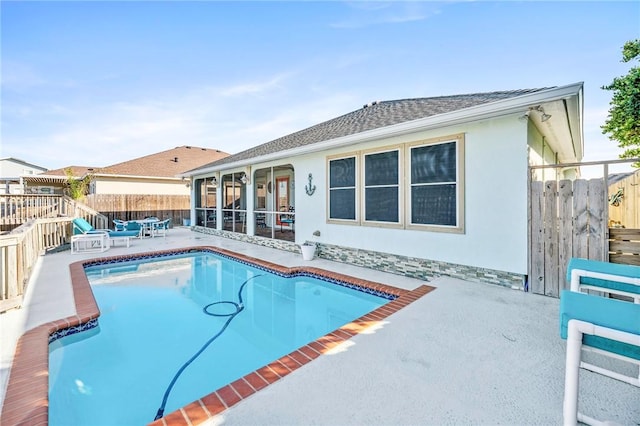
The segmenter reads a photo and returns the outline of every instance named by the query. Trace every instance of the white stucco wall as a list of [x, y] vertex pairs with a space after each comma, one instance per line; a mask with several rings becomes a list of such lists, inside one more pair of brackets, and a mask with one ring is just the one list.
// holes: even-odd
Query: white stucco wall
[[[513, 116], [459, 126], [350, 147], [297, 158], [292, 161], [296, 174], [296, 239], [298, 243], [308, 240], [461, 264], [523, 274], [527, 274], [527, 125]], [[465, 230], [463, 234], [331, 224], [326, 222], [326, 156], [362, 149], [465, 133]], [[316, 191], [312, 197], [305, 193], [308, 172], [313, 174]], [[320, 237], [311, 236], [316, 229], [322, 233]]]
[[190, 195], [190, 188], [186, 186], [186, 182], [176, 181], [157, 181], [145, 179], [141, 179], [137, 180], [133, 179], [126, 180], [122, 179], [117, 180], [96, 178], [95, 182], [95, 194], [134, 194], [157, 195]]
[[[276, 161], [253, 164], [252, 170], [291, 164], [295, 172], [294, 190], [296, 219], [295, 232], [296, 243], [301, 243], [307, 240], [342, 246], [397, 254], [521, 274], [527, 274], [527, 234], [528, 136], [527, 123], [519, 120], [517, 114], [499, 118], [364, 143]], [[441, 232], [327, 223], [327, 156], [456, 135], [461, 133], [465, 134], [464, 203], [464, 233]], [[317, 189], [312, 196], [306, 194], [309, 172]], [[248, 220], [248, 234], [253, 232], [252, 220]], [[313, 236], [314, 231], [320, 231], [320, 237]]]

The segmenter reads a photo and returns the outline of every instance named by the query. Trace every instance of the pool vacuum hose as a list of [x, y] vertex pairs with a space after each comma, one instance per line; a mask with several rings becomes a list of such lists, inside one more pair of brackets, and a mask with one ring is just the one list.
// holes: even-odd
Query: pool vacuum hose
[[[160, 408], [158, 410], [154, 420], [157, 420], [163, 417], [166, 404], [171, 391], [179, 377], [187, 367], [205, 351], [207, 347], [223, 333], [231, 322], [244, 308], [242, 296], [242, 291], [247, 283], [251, 280], [265, 274], [260, 274], [248, 278], [240, 287], [238, 293], [238, 303], [231, 301], [218, 301], [205, 306], [202, 311], [207, 315], [218, 317], [228, 317], [228, 318], [220, 330], [213, 336], [187, 361], [181, 366], [172, 379], [164, 394]], [[220, 304], [229, 304], [234, 305], [236, 311], [229, 314], [217, 314], [209, 312], [208, 308], [214, 305], [218, 305]]]

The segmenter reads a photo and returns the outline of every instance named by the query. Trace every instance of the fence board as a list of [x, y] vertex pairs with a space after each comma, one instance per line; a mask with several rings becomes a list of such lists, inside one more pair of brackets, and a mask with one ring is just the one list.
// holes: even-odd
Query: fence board
[[573, 234], [573, 257], [577, 257], [588, 258], [588, 213], [587, 208], [588, 186], [587, 182], [583, 180], [576, 180], [573, 184], [573, 221], [574, 225]]
[[560, 289], [564, 289], [568, 288], [568, 284], [565, 278], [568, 263], [573, 254], [573, 227], [572, 208], [573, 186], [571, 180], [561, 180], [558, 189], [559, 204], [558, 202], [559, 226], [559, 244], [558, 248], [559, 262], [559, 283]]
[[606, 240], [606, 231], [607, 227], [605, 223], [607, 215], [605, 212], [606, 207], [604, 202], [605, 196], [604, 180], [600, 179], [590, 179], [588, 182], [588, 190], [589, 196], [588, 200], [589, 224], [588, 243], [589, 259], [598, 260], [604, 260], [606, 249], [605, 238]]
[[545, 223], [544, 230], [544, 251], [545, 255], [544, 278], [544, 294], [550, 296], [558, 297], [559, 278], [558, 275], [558, 213], [557, 205], [558, 201], [557, 185], [556, 181], [545, 181], [544, 208], [544, 219]]
[[530, 194], [531, 213], [530, 211], [531, 219], [530, 226], [531, 230], [530, 255], [531, 253], [529, 279], [530, 291], [536, 294], [544, 294], [544, 231], [543, 208], [543, 182], [533, 181], [530, 186], [531, 196]]

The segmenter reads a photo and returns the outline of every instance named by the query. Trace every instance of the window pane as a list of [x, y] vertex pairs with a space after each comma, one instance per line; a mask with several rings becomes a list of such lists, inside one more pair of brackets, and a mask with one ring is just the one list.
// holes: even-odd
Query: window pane
[[342, 219], [355, 220], [355, 189], [338, 189], [330, 191], [330, 219]]
[[411, 223], [417, 224], [456, 226], [456, 184], [444, 184], [442, 185], [435, 185], [413, 186], [411, 190]]
[[398, 151], [387, 152], [367, 155], [365, 157], [365, 186], [378, 185], [394, 185], [398, 184], [398, 169], [399, 165], [398, 160]]
[[365, 207], [366, 211], [365, 216], [365, 220], [374, 221], [378, 221], [398, 223], [399, 222], [398, 203], [398, 187], [378, 187], [374, 188], [365, 188]]
[[355, 170], [355, 157], [348, 157], [350, 158], [339, 159], [330, 161], [330, 188], [347, 187], [351, 187], [355, 186], [356, 175]]
[[448, 143], [430, 145], [412, 148], [411, 153], [411, 184], [423, 183], [456, 182], [456, 142], [450, 142]]

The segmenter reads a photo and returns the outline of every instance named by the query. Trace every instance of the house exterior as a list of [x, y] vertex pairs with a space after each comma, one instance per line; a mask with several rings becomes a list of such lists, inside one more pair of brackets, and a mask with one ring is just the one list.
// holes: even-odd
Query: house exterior
[[95, 168], [88, 166], [69, 166], [64, 168], [48, 170], [34, 175], [22, 176], [25, 194], [60, 195], [64, 194], [68, 178], [66, 174], [66, 170], [70, 170], [73, 177], [77, 179], [82, 179], [89, 174], [93, 172]]
[[22, 177], [41, 173], [46, 171], [46, 168], [32, 164], [16, 158], [7, 157], [3, 158], [0, 158], [0, 194], [23, 194], [23, 184]]
[[[317, 256], [422, 278], [444, 275], [523, 288], [527, 278], [528, 246], [528, 186], [530, 165], [576, 163], [583, 157], [583, 83], [559, 87], [373, 102], [352, 112], [241, 152], [183, 174], [192, 181], [191, 219], [195, 230], [289, 250], [307, 241], [317, 243]], [[561, 169], [562, 178], [573, 178], [579, 172], [574, 168]]]
[[27, 192], [36, 193], [62, 193], [67, 179], [66, 170], [70, 169], [74, 177], [80, 179], [91, 176], [89, 195], [106, 194], [118, 195], [131, 194], [158, 195], [181, 195], [188, 196], [190, 191], [183, 179], [177, 176], [182, 172], [217, 160], [230, 155], [215, 149], [188, 146], [181, 146], [175, 148], [152, 154], [101, 168], [86, 166], [71, 166], [49, 171], [32, 176], [25, 177]]

